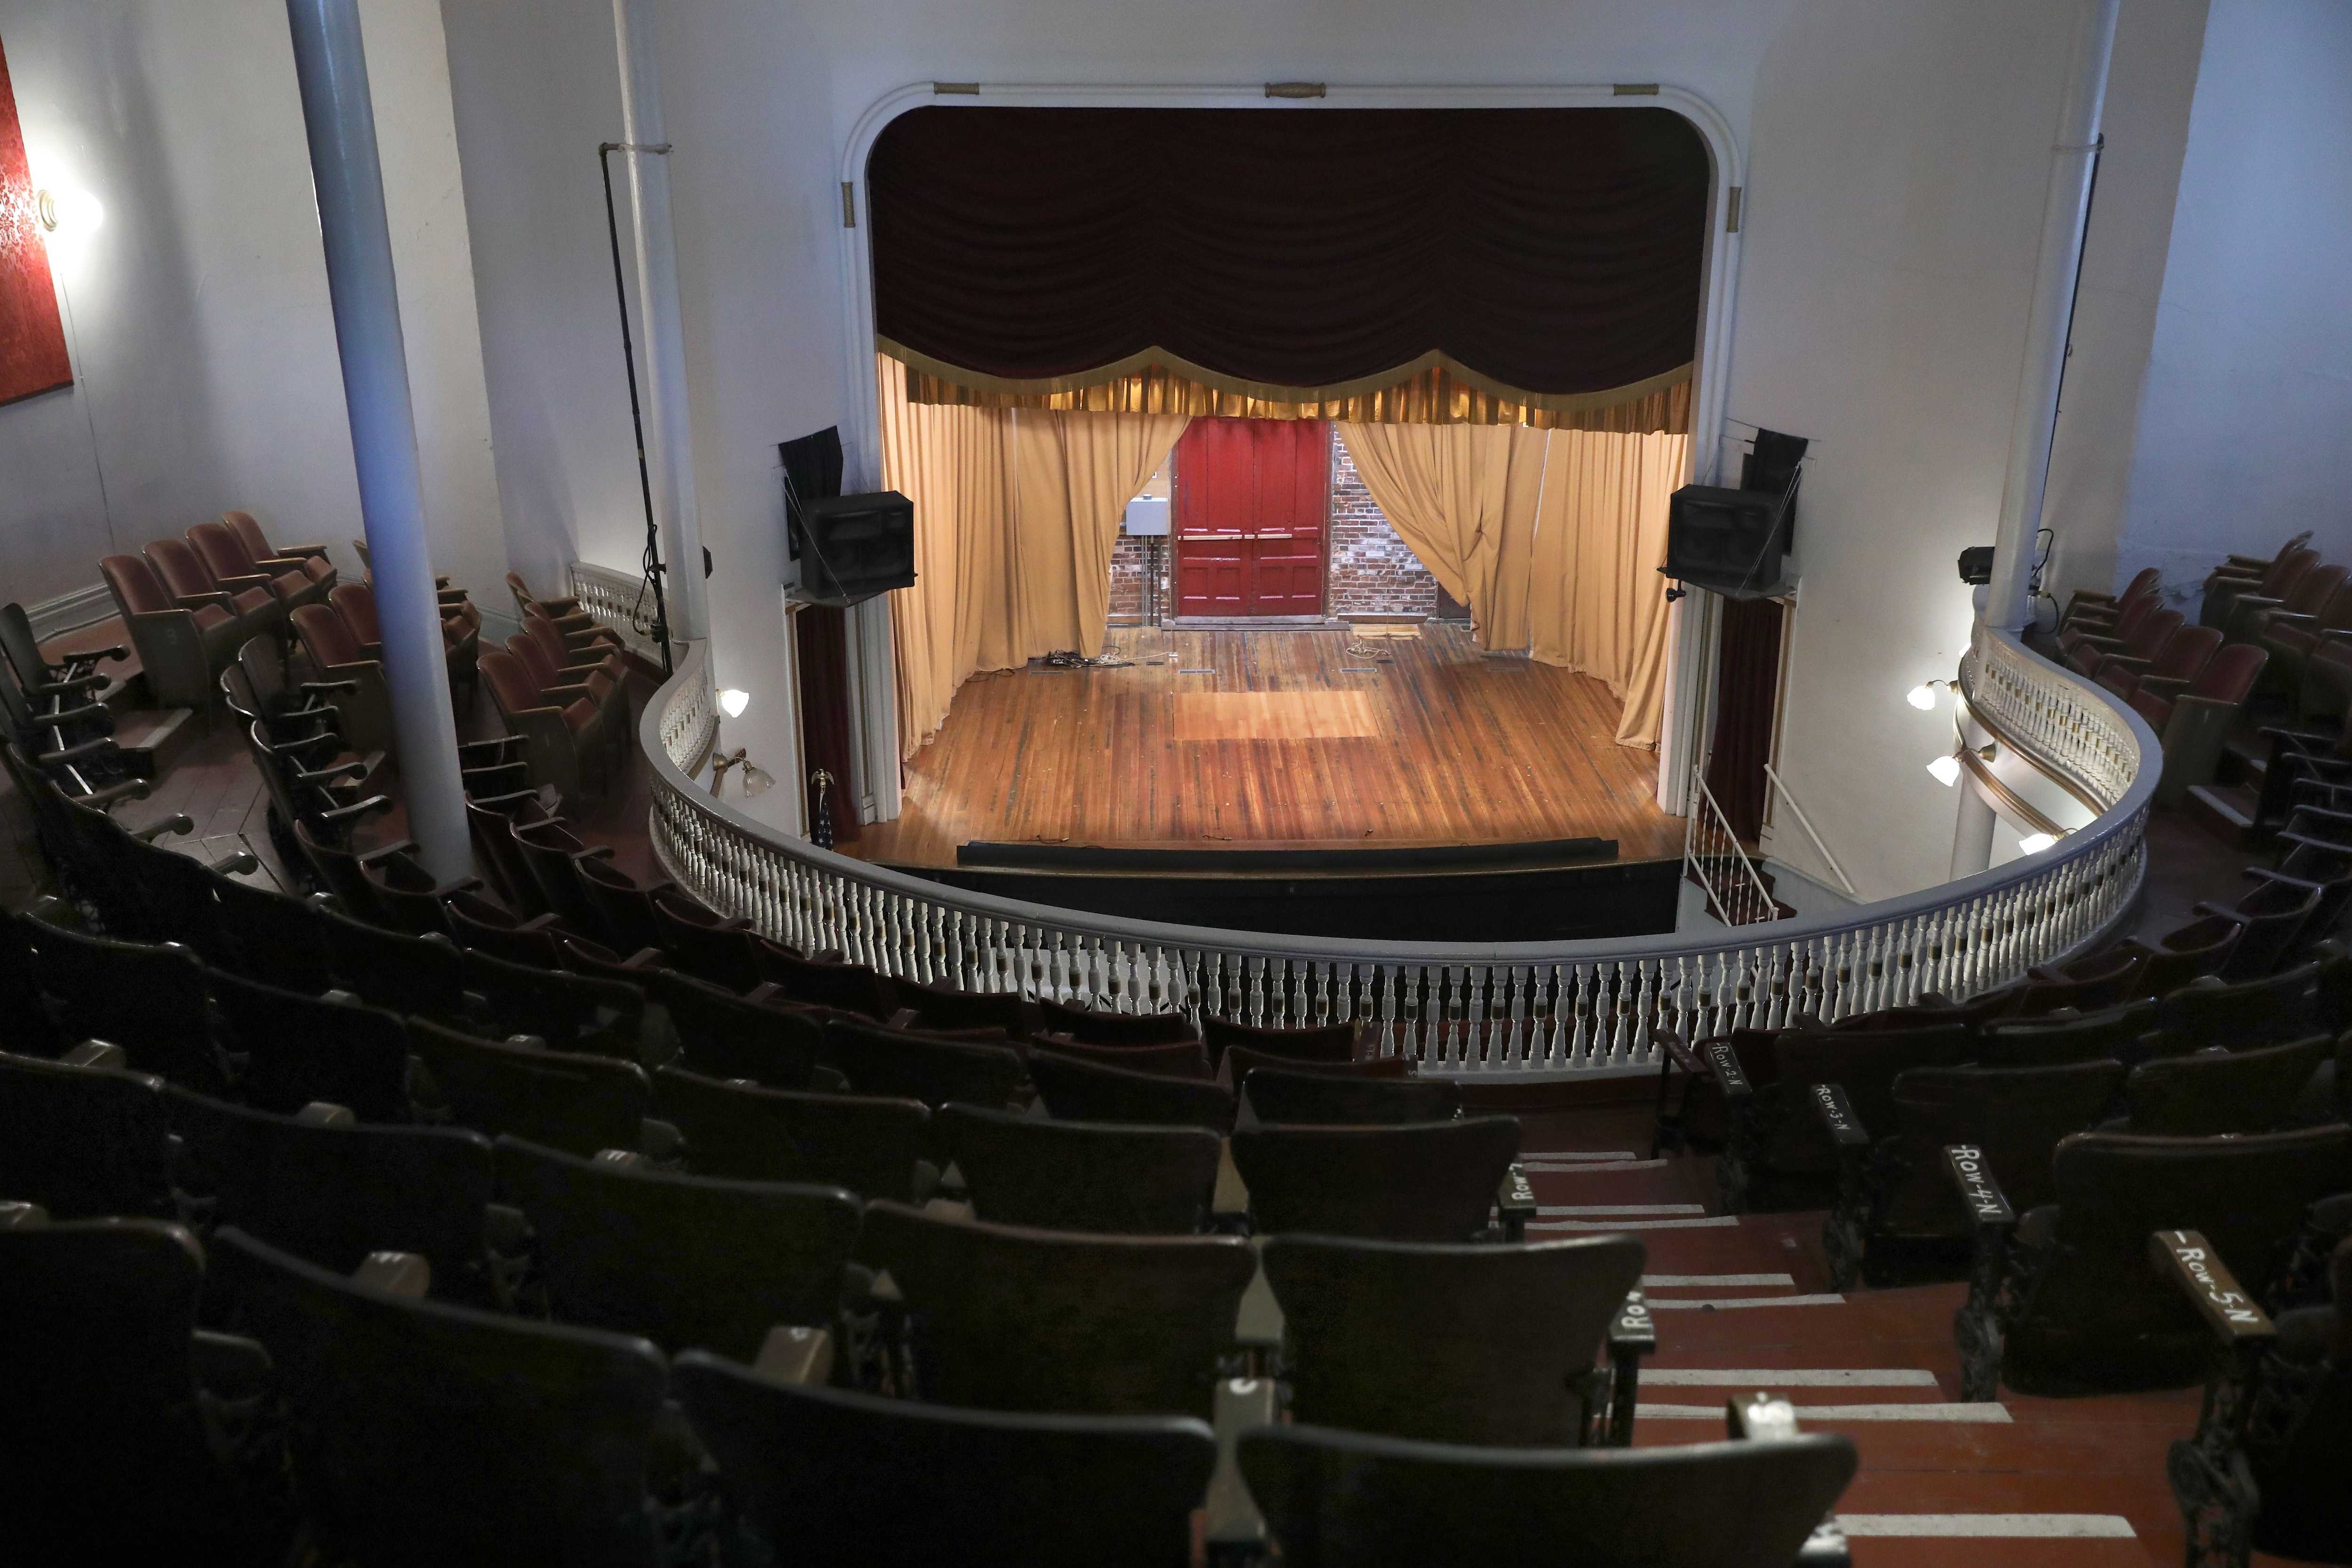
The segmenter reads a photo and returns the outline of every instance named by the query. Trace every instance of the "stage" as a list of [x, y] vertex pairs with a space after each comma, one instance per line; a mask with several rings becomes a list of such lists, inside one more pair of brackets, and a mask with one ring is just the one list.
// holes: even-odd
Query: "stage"
[[1130, 661], [1125, 668], [1031, 668], [975, 677], [961, 689], [940, 733], [908, 761], [901, 817], [866, 826], [851, 853], [908, 867], [955, 868], [958, 846], [972, 840], [1108, 846], [1351, 847], [1487, 844], [1591, 837], [1614, 840], [1624, 862], [1680, 857], [1685, 827], [1655, 806], [1655, 754], [1614, 743], [1621, 706], [1600, 681], [1523, 658], [1484, 657], [1463, 626], [1435, 623], [1413, 637], [1363, 639], [1374, 656], [1349, 655], [1349, 628], [1181, 631], [1114, 626], [1105, 657]]

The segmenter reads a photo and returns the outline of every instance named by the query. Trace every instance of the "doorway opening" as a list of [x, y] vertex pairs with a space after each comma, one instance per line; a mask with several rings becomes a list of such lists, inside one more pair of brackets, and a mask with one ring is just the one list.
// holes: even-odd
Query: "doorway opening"
[[1242, 620], [1261, 624], [1320, 623], [1326, 608], [1331, 483], [1331, 444], [1328, 425], [1321, 420], [1194, 418], [1175, 447], [1171, 530], [1175, 625]]

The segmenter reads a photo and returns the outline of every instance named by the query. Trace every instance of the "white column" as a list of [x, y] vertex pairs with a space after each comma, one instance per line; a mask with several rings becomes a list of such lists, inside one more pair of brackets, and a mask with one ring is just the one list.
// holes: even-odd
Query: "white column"
[[1997, 816], [1991, 805], [1978, 793], [1972, 782], [1964, 778], [1958, 785], [1959, 800], [1949, 872], [1950, 879], [1958, 880], [1990, 868]]
[[646, 150], [667, 146], [655, 43], [655, 15], [651, 0], [614, 0], [623, 103], [623, 160], [628, 175], [642, 328], [646, 441], [655, 513], [662, 531], [667, 608], [675, 638], [699, 638], [709, 635], [700, 533], [692, 472], [692, 450], [673, 224], [667, 180], [669, 153]]
[[410, 834], [429, 870], [444, 880], [472, 874], [472, 866], [437, 599], [425, 523], [420, 468], [374, 122], [356, 0], [287, 0], [293, 48], [305, 118], [364, 525], [368, 543]]
[[2063, 372], [2119, 0], [2076, 0], [2081, 6], [2066, 95], [2059, 116], [2021, 382], [2014, 407], [2007, 470], [1985, 618], [1992, 626], [2013, 630], [2030, 626], [2032, 614], [2027, 593], [2036, 535], [2042, 522], [2061, 379]]

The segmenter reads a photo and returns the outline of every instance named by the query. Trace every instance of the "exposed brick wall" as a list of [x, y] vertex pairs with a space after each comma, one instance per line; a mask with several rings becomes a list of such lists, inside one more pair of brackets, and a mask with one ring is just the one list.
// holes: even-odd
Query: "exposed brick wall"
[[1362, 483], [1352, 459], [1335, 430], [1330, 552], [1327, 608], [1332, 615], [1430, 615], [1436, 611], [1438, 596], [1436, 581], [1398, 536]]
[[[1123, 529], [1116, 540], [1110, 567], [1109, 616], [1114, 624], [1138, 622], [1142, 613], [1144, 566], [1151, 541], [1129, 535]], [[1163, 616], [1169, 614], [1167, 592], [1168, 549], [1161, 549], [1160, 605]]]
[[[1434, 579], [1398, 536], [1364, 486], [1345, 447], [1332, 433], [1333, 466], [1327, 614], [1430, 616], [1437, 610], [1438, 589]], [[1131, 624], [1140, 617], [1147, 541], [1129, 536], [1122, 530], [1115, 543], [1110, 568], [1109, 616], [1114, 622]], [[1173, 614], [1167, 578], [1173, 542], [1163, 542], [1159, 604], [1163, 616]]]

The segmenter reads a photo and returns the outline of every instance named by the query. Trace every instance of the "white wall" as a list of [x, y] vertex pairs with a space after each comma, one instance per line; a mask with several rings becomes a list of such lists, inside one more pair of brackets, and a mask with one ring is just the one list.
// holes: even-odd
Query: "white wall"
[[2062, 608], [2073, 589], [2106, 590], [2114, 580], [2150, 350], [2172, 237], [2177, 192], [2207, 23], [2207, 0], [2122, 0], [2104, 116], [2105, 142], [2085, 244], [2044, 510], [2044, 523], [2053, 531], [2046, 590]]
[[2331, 559], [2352, 558], [2352, 510], [2344, 495], [2352, 472], [2352, 10], [2333, 0], [2211, 0], [2134, 457], [2119, 571], [2159, 564], [2177, 591], [2193, 592], [2205, 569], [2230, 550], [2269, 554], [2284, 536], [2309, 527]]
[[[1944, 879], [1956, 800], [1923, 766], [1952, 744], [1949, 703], [1922, 714], [1903, 700], [1909, 687], [1953, 674], [1971, 622], [1969, 593], [1953, 570], [1958, 550], [1994, 537], [2073, 7], [2033, 1], [1888, 6], [1873, 0], [1806, 0], [1768, 49], [1758, 72], [1743, 271], [1728, 411], [1738, 418], [1814, 438], [1798, 522], [1805, 574], [1791, 634], [1780, 771], [1865, 898], [1882, 898]], [[1810, 872], [1818, 860], [1793, 825], [1775, 838], [1772, 851]]]
[[[0, 549], [8, 595], [34, 603], [96, 584], [96, 561], [237, 507], [254, 511], [276, 538], [342, 542], [360, 531], [356, 489], [286, 18], [274, 0], [0, 0], [0, 24], [37, 181], [89, 190], [104, 206], [107, 221], [58, 268], [77, 376], [75, 387], [0, 410]], [[446, 128], [446, 89], [431, 0], [365, 0], [389, 191], [437, 558], [458, 558], [470, 580], [493, 557], [468, 551], [483, 518], [497, 519], [461, 212], [453, 211], [455, 140], [431, 134], [434, 99]]]

